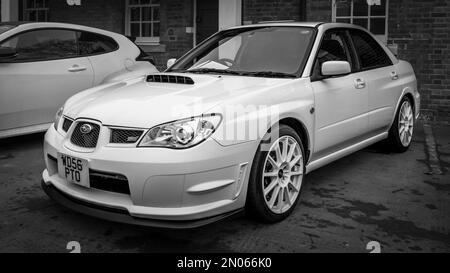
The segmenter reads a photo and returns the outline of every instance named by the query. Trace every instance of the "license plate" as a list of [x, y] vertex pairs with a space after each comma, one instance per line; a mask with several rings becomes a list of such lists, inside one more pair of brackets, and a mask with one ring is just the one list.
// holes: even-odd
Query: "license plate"
[[58, 154], [58, 171], [60, 176], [65, 179], [69, 182], [85, 187], [90, 187], [89, 178], [89, 174], [88, 161], [86, 160], [77, 158], [63, 154]]

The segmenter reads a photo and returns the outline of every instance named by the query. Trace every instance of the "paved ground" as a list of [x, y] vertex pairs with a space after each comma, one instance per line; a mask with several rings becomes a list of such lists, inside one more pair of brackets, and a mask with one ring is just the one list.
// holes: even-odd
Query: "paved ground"
[[180, 231], [158, 230], [113, 223], [92, 218], [72, 212], [51, 201], [40, 188], [40, 174], [44, 168], [41, 149], [42, 134], [0, 141], [0, 252], [67, 252], [66, 246], [69, 241], [79, 241], [84, 252], [367, 252], [366, 246], [369, 241], [379, 241], [383, 252], [450, 252], [450, 128], [446, 127], [424, 127], [419, 125], [417, 135], [410, 151], [404, 154], [390, 154], [377, 147], [372, 147], [340, 160], [311, 174], [304, 189], [301, 203], [290, 218], [279, 224], [263, 225], [244, 218], [232, 219], [196, 230]]

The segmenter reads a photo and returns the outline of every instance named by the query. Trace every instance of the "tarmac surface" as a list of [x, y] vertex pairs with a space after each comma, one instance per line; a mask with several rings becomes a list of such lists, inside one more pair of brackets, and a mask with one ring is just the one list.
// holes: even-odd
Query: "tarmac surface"
[[353, 252], [369, 253], [368, 244], [380, 245], [382, 252], [450, 252], [450, 126], [433, 126], [419, 123], [416, 127], [415, 139], [410, 150], [403, 154], [388, 153], [378, 144], [323, 167], [307, 176], [300, 202], [293, 214], [283, 222], [271, 225], [261, 224], [244, 217], [230, 219], [194, 230], [164, 230], [133, 226], [105, 221], [79, 214], [63, 207], [48, 198], [41, 188], [41, 174], [44, 168], [42, 149], [43, 134], [0, 140], [0, 252], [57, 252], [68, 253], [67, 244], [72, 241], [80, 242], [82, 252], [241, 252], [249, 253], [262, 252]]

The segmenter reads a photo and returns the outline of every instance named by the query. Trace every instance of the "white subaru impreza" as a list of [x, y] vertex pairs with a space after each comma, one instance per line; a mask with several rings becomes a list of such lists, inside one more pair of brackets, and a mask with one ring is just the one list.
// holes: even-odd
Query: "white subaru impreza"
[[179, 228], [200, 226], [243, 211], [265, 222], [281, 221], [293, 211], [299, 200], [305, 174], [383, 139], [394, 151], [405, 152], [411, 144], [415, 119], [419, 116], [420, 101], [415, 74], [410, 64], [399, 60], [382, 44], [363, 28], [347, 24], [327, 23], [269, 23], [231, 28], [217, 33], [176, 61], [170, 60], [171, 66], [164, 72], [104, 85], [82, 92], [70, 98], [56, 115], [55, 122], [45, 135], [44, 154], [47, 169], [43, 172], [43, 189], [55, 200], [77, 211], [108, 220], [152, 226]]

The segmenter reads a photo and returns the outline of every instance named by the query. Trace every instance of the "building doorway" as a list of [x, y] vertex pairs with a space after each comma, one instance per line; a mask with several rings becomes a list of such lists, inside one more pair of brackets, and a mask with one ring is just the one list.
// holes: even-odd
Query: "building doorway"
[[196, 16], [195, 20], [196, 26], [196, 44], [200, 43], [210, 36], [218, 31], [219, 23], [219, 0], [196, 0]]

